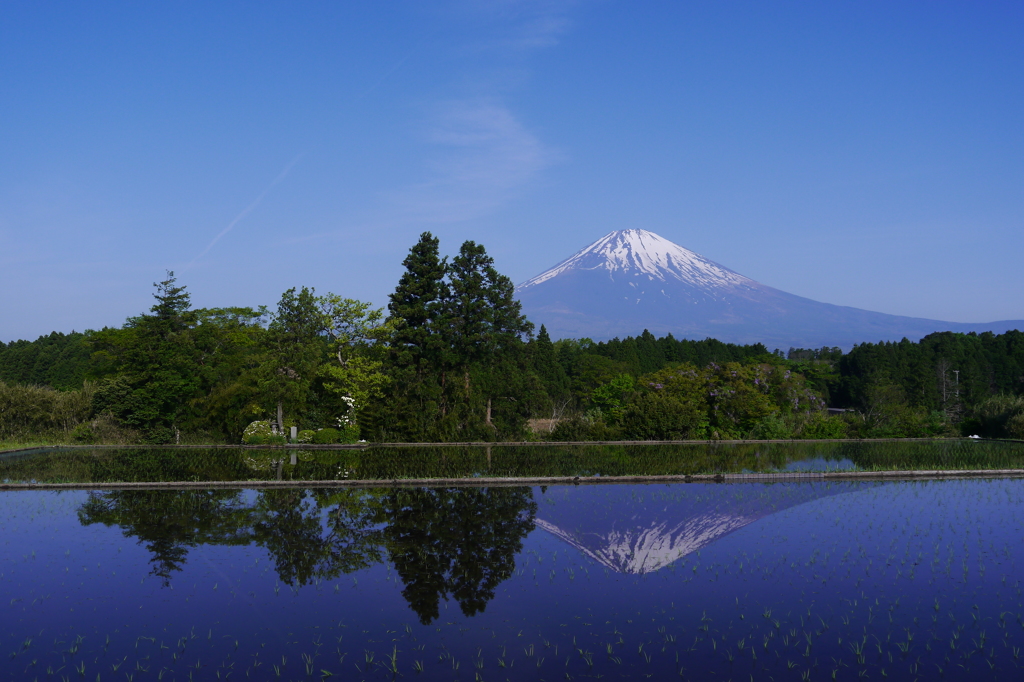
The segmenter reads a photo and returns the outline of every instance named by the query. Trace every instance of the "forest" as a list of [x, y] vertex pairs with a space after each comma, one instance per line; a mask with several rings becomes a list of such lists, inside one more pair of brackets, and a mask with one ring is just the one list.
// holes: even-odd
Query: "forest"
[[453, 258], [441, 257], [440, 241], [427, 231], [409, 251], [403, 273], [385, 308], [304, 287], [287, 290], [275, 306], [193, 309], [188, 289], [170, 272], [155, 287], [153, 308], [115, 327], [0, 343], [0, 441], [11, 443], [285, 443], [294, 427], [300, 443], [632, 440], [947, 437], [975, 434], [995, 438], [1024, 438], [1024, 333], [980, 334], [934, 333], [919, 341], [861, 343], [845, 353], [839, 348], [771, 350], [760, 344], [746, 346], [649, 334], [598, 342], [587, 339], [552, 339], [523, 316], [511, 280], [498, 272], [483, 246], [467, 240]]

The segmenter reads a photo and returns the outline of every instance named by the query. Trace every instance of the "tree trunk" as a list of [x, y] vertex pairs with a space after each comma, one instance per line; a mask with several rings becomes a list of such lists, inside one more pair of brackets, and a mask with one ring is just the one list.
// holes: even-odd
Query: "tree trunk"
[[445, 390], [446, 388], [446, 372], [442, 370], [441, 375], [441, 396], [439, 403], [440, 410], [442, 417], [447, 415], [447, 402]]
[[284, 434], [283, 413], [283, 405], [281, 401], [278, 401], [277, 406], [277, 421], [278, 431], [280, 434]]
[[492, 403], [491, 398], [487, 398], [487, 403], [485, 423], [489, 426], [493, 426], [491, 418], [492, 410]]

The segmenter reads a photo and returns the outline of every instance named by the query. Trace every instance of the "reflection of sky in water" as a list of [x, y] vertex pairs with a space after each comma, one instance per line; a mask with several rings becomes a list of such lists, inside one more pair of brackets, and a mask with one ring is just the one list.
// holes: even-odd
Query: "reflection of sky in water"
[[773, 509], [653, 573], [619, 573], [549, 533], [536, 531], [527, 537], [511, 574], [482, 613], [468, 619], [450, 602], [432, 625], [421, 625], [402, 597], [403, 585], [390, 565], [380, 564], [294, 591], [279, 583], [265, 549], [251, 545], [193, 547], [168, 588], [150, 576], [149, 553], [116, 527], [79, 525], [76, 515], [86, 493], [17, 492], [0, 494], [0, 651], [0, 675], [5, 679], [82, 679], [75, 670], [84, 663], [84, 679], [119, 679], [127, 671], [137, 679], [216, 679], [230, 671], [235, 679], [276, 679], [307, 679], [308, 655], [314, 680], [326, 669], [340, 679], [392, 679], [382, 666], [395, 651], [398, 669], [408, 679], [511, 679], [619, 678], [690, 679], [830, 679], [893, 678], [971, 680], [1016, 678], [1024, 634], [1020, 579], [1024, 549], [1024, 483], [1019, 479], [848, 483], [828, 490], [773, 484], [550, 487], [533, 491], [540, 518], [564, 517], [597, 528], [608, 521], [645, 528], [651, 519], [679, 519], [674, 510], [714, 510], [750, 516], [767, 502]]

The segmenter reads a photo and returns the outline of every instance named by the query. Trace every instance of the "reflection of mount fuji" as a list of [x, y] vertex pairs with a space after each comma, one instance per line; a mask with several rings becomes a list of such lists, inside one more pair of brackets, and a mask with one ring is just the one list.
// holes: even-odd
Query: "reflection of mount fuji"
[[656, 571], [732, 532], [779, 511], [821, 498], [861, 489], [866, 484], [845, 482], [787, 482], [783, 483], [718, 484], [687, 484], [663, 487], [641, 486], [549, 487], [539, 502], [535, 524], [581, 551], [603, 565], [618, 572], [640, 574]]

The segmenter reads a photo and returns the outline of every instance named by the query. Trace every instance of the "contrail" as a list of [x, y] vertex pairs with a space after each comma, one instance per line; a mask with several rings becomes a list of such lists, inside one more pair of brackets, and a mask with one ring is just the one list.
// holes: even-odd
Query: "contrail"
[[228, 226], [215, 236], [202, 252], [197, 255], [186, 267], [189, 268], [198, 260], [211, 250], [214, 245], [225, 235], [240, 221], [261, 203], [270, 190], [285, 178], [295, 164], [299, 161], [303, 154], [299, 154], [290, 162], [286, 165], [282, 171], [266, 188], [255, 200], [235, 217]]
[[371, 86], [362, 92], [356, 95], [355, 99], [358, 99], [370, 93], [378, 87], [401, 67], [415, 52], [418, 48], [420, 44], [416, 44], [411, 51], [401, 59], [388, 71], [382, 76]]

